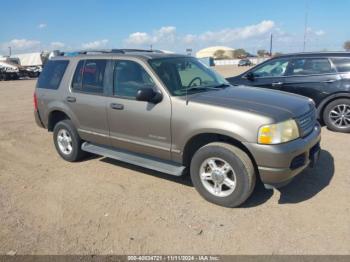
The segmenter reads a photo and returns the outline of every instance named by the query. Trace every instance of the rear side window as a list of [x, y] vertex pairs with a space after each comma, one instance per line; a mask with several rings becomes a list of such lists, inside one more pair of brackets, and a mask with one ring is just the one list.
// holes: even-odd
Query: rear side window
[[97, 94], [103, 94], [104, 78], [105, 71], [106, 65], [106, 60], [83, 60], [78, 63], [73, 79], [72, 84], [72, 90], [88, 93]]
[[350, 58], [332, 58], [332, 60], [337, 69], [337, 71], [342, 73], [346, 72], [350, 72]]
[[291, 61], [287, 69], [286, 75], [290, 76], [297, 75], [309, 75], [322, 74], [335, 73], [335, 71], [331, 64], [327, 58], [303, 58], [301, 59], [296, 59]]
[[59, 86], [61, 81], [69, 62], [68, 60], [60, 60], [52, 61], [52, 60], [47, 62], [38, 80], [38, 84], [37, 86], [38, 88], [51, 89], [58, 89]]

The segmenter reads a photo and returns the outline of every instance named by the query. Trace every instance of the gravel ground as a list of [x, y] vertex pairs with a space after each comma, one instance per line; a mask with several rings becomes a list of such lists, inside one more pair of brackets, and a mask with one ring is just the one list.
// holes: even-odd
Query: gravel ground
[[[317, 168], [306, 170], [285, 188], [278, 190], [266, 190], [259, 184], [250, 199], [241, 208], [229, 209], [209, 204], [199, 196], [187, 178], [178, 178], [129, 165], [105, 158], [95, 157], [79, 163], [69, 163], [62, 160], [55, 151], [52, 139], [52, 134], [36, 126], [33, 118], [32, 99], [35, 81], [30, 80], [0, 82], [0, 254], [193, 254], [350, 254], [350, 177], [349, 134], [332, 133], [323, 127], [322, 152]], [[227, 66], [216, 69], [226, 76], [238, 74], [237, 68]]]

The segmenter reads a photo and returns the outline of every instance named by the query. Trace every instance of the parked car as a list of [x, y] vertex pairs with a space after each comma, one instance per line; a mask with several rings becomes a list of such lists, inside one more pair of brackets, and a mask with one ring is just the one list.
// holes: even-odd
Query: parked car
[[0, 62], [0, 81], [3, 80], [15, 80], [19, 79], [20, 75], [19, 69], [18, 68], [6, 63], [2, 62]]
[[253, 192], [257, 175], [267, 187], [277, 187], [285, 184], [307, 167], [316, 163], [320, 150], [320, 127], [316, 120], [316, 110], [311, 99], [296, 95], [261, 89], [230, 86], [227, 81], [195, 58], [181, 55], [156, 53], [147, 51], [114, 50], [108, 53], [94, 54], [85, 53], [74, 57], [57, 57], [48, 61], [39, 78], [34, 94], [35, 118], [38, 125], [53, 132], [53, 140], [58, 154], [64, 159], [71, 162], [80, 160], [89, 152], [177, 176], [185, 174], [189, 171], [194, 186], [203, 197], [209, 201], [223, 206], [234, 207], [243, 203]]
[[239, 76], [226, 79], [233, 85], [245, 85], [272, 89], [289, 92], [306, 96], [313, 99], [317, 108], [317, 116], [320, 121], [327, 125], [330, 130], [350, 133], [350, 52], [328, 52], [326, 53], [301, 53], [278, 56], [258, 65]]
[[248, 59], [242, 59], [238, 62], [238, 66], [251, 66], [252, 64], [252, 62]]

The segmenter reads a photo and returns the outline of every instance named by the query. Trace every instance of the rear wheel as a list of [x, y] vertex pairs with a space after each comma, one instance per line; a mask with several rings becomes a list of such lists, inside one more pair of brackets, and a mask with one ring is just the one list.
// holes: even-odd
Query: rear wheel
[[57, 151], [61, 157], [67, 161], [72, 162], [78, 161], [82, 159], [82, 158], [86, 156], [85, 152], [81, 150], [81, 145], [83, 141], [80, 138], [71, 120], [64, 120], [57, 123], [54, 128], [53, 133], [53, 137], [55, 146]]
[[204, 146], [197, 151], [192, 158], [190, 170], [192, 182], [199, 193], [207, 200], [218, 205], [228, 207], [235, 207], [241, 205], [251, 194], [254, 188], [256, 179], [254, 166], [250, 158], [245, 152], [238, 148], [229, 144], [223, 143], [215, 142]]
[[323, 119], [325, 123], [329, 129], [334, 131], [341, 132], [349, 133], [350, 131], [350, 99], [338, 99], [329, 103], [324, 110], [323, 117]]

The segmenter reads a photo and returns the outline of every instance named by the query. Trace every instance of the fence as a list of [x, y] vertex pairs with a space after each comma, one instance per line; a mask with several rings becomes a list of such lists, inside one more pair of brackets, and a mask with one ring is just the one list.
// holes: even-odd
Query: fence
[[[217, 65], [238, 65], [238, 64], [241, 59], [225, 59], [223, 60], [214, 60], [214, 64]], [[267, 60], [269, 58], [257, 58], [253, 57], [255, 58], [249, 58], [250, 61], [254, 64], [259, 64]]]

